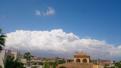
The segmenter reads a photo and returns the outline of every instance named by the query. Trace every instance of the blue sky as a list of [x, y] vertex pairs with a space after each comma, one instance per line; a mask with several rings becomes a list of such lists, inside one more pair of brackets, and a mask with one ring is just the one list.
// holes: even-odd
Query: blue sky
[[[45, 30], [58, 29], [58, 28], [62, 29], [67, 32], [72, 32], [81, 38], [82, 37], [88, 37], [97, 39], [102, 40], [106, 40], [108, 43], [117, 45], [121, 44], [121, 0], [0, 0], [0, 29], [1, 27], [4, 31], [5, 32], [13, 32], [13, 31], [22, 29], [23, 30]], [[52, 10], [54, 12], [50, 12], [51, 15], [48, 15], [47, 12]], [[37, 13], [36, 11], [38, 11], [38, 15]], [[49, 9], [50, 8], [52, 9]]]

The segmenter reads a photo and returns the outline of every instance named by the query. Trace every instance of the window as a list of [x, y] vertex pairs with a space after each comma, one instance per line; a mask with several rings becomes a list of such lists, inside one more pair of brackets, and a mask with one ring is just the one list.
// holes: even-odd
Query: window
[[76, 59], [76, 62], [80, 62], [80, 59]]
[[87, 63], [87, 59], [83, 59], [83, 63]]

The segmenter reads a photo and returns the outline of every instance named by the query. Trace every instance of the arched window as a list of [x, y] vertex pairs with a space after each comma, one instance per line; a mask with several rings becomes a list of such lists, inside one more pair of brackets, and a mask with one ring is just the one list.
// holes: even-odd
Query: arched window
[[76, 62], [80, 62], [80, 59], [76, 59]]
[[83, 59], [83, 63], [87, 63], [87, 59]]

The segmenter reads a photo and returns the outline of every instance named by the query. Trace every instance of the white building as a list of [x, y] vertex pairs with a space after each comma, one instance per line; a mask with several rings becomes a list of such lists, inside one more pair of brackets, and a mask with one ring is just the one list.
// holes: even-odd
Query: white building
[[0, 66], [3, 68], [4, 68], [4, 62], [5, 50], [2, 50], [0, 53]]

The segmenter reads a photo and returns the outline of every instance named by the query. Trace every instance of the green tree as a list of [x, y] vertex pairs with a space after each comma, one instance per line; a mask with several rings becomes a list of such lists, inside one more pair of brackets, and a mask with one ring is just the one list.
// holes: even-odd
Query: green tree
[[116, 68], [121, 68], [121, 61], [117, 62], [115, 64]]
[[23, 63], [20, 62], [19, 59], [14, 59], [14, 57], [8, 55], [6, 58], [5, 62], [4, 63], [4, 67], [7, 68], [25, 68], [23, 64]]
[[0, 52], [2, 50], [5, 45], [5, 37], [7, 37], [3, 34], [1, 28], [0, 30]]
[[31, 58], [32, 56], [30, 52], [26, 52], [24, 55], [24, 57], [27, 61], [27, 65], [30, 66]]
[[56, 68], [57, 64], [55, 61], [52, 66], [52, 68]]
[[44, 62], [43, 68], [50, 68], [50, 64], [48, 62]]
[[63, 58], [62, 60], [58, 60], [58, 64], [62, 64], [66, 62]]

